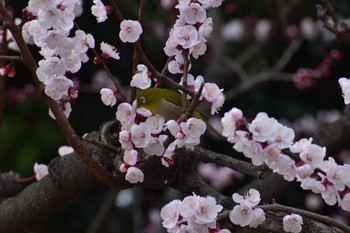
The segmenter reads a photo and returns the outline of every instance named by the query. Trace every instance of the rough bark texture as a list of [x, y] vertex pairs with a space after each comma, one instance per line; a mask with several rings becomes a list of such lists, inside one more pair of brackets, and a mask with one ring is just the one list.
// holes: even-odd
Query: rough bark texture
[[71, 203], [82, 193], [97, 183], [97, 179], [90, 173], [80, 160], [77, 154], [72, 154], [64, 157], [55, 158], [49, 165], [49, 170], [50, 174], [46, 176], [41, 180], [30, 185], [17, 195], [2, 202], [0, 206], [0, 232], [32, 232], [36, 226], [37, 226], [46, 219]]

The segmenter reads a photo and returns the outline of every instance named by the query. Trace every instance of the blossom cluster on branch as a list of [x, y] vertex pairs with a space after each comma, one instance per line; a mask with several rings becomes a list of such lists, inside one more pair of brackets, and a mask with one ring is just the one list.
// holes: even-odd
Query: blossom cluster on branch
[[325, 159], [326, 153], [326, 148], [312, 143], [312, 138], [307, 139], [303, 138], [294, 143], [294, 131], [278, 122], [275, 118], [271, 118], [265, 113], [259, 113], [251, 123], [247, 123], [241, 110], [233, 108], [222, 117], [223, 131], [223, 135], [226, 136], [228, 141], [234, 144], [233, 148], [252, 160], [253, 164], [258, 166], [264, 163], [275, 172], [282, 175], [288, 181], [297, 180], [303, 189], [310, 190], [316, 193], [320, 193], [327, 204], [334, 205], [338, 202], [339, 206], [346, 211], [350, 211], [350, 178], [348, 175], [350, 172], [350, 166], [346, 164], [344, 165], [338, 165], [332, 157]]

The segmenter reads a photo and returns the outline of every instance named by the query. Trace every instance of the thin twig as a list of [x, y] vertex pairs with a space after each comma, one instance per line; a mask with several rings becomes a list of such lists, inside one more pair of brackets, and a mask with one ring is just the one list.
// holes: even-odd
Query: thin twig
[[289, 62], [293, 56], [300, 47], [303, 41], [300, 37], [296, 38], [292, 41], [279, 59], [276, 63], [271, 69], [273, 71], [282, 71], [286, 66]]
[[203, 162], [208, 163], [213, 163], [219, 166], [228, 167], [234, 170], [250, 176], [259, 179], [263, 179], [263, 176], [264, 172], [268, 169], [264, 166], [258, 166], [260, 167], [255, 166], [250, 163], [235, 159], [227, 155], [222, 154], [218, 153], [202, 148], [196, 147], [193, 151], [189, 150], [188, 149], [187, 153], [192, 154], [196, 158]]
[[[193, 98], [190, 105], [184, 115], [184, 120], [186, 120], [191, 116], [193, 115], [196, 110], [196, 109], [200, 103], [200, 98], [202, 91], [204, 87], [204, 83], [202, 83], [200, 87], [200, 88], [196, 94]], [[185, 94], [186, 96], [188, 95], [186, 94]]]
[[[190, 62], [188, 55], [188, 52], [185, 50], [183, 50], [182, 55], [184, 62], [183, 74], [182, 83], [183, 86], [187, 87], [188, 74], [188, 70]], [[182, 94], [182, 98], [183, 112], [186, 112], [187, 110], [187, 95], [184, 91]]]
[[28, 183], [32, 182], [36, 180], [35, 175], [33, 175], [33, 176], [25, 178], [18, 178], [14, 180], [16, 183]]
[[[2, 136], [1, 134], [2, 130], [3, 121], [5, 106], [5, 99], [6, 95], [5, 90], [5, 84], [6, 82], [5, 77], [1, 76], [0, 77], [0, 141]], [[8, 50], [7, 31], [6, 26], [3, 31], [2, 39], [1, 44], [1, 49], [0, 54], [1, 56], [5, 56], [7, 54]], [[7, 64], [5, 62], [5, 61], [0, 57], [0, 67], [2, 67]], [[8, 1], [5, 1], [6, 7], [8, 7]]]
[[[121, 88], [119, 86], [119, 84], [118, 84], [110, 70], [106, 64], [104, 60], [97, 51], [96, 49], [92, 48], [90, 48], [93, 53], [98, 60], [99, 62], [105, 70], [108, 76], [113, 83], [116, 88], [118, 92], [121, 96], [123, 101], [127, 101], [127, 99]], [[79, 25], [75, 22], [74, 24], [76, 29], [80, 30], [80, 29]]]
[[[144, 18], [145, 5], [146, 1], [145, 0], [141, 0], [140, 3], [138, 16], [138, 20], [141, 25], [143, 24]], [[132, 65], [132, 74], [133, 76], [135, 72], [139, 61], [139, 56], [138, 52], [136, 48], [134, 48], [133, 60]], [[136, 94], [137, 88], [135, 87], [131, 87], [130, 93], [130, 97], [129, 102], [132, 103], [136, 98]], [[140, 39], [138, 39], [138, 42], [140, 42]]]
[[12, 56], [4, 55], [0, 55], [0, 60], [12, 60], [10, 61], [20, 60], [21, 61], [23, 59], [22, 56], [18, 55], [20, 56]]
[[255, 76], [253, 76], [247, 81], [242, 83], [235, 88], [228, 91], [225, 94], [226, 101], [230, 101], [238, 96], [243, 94], [254, 87], [262, 83], [267, 82], [278, 81], [289, 82], [293, 82], [293, 78], [294, 74], [287, 73], [271, 72], [267, 72], [265, 73], [261, 73]]
[[[135, 44], [134, 44], [140, 58], [148, 68], [153, 75], [154, 75], [156, 79], [158, 79], [174, 87], [179, 90], [183, 91], [190, 95], [192, 98], [195, 94], [195, 92], [179, 84], [168, 77], [164, 74], [157, 71], [148, 58], [141, 47], [140, 43], [139, 42], [135, 42]], [[114, 0], [109, 0], [109, 2], [113, 9], [113, 11], [116, 16], [120, 22], [124, 20], [124, 17], [119, 9], [117, 5]]]
[[119, 21], [122, 22], [124, 19], [124, 17], [119, 9], [119, 8], [116, 3], [115, 0], [109, 0], [109, 4], [112, 6], [113, 12], [116, 16]]
[[275, 203], [273, 204], [256, 206], [266, 211], [280, 212], [279, 211], [290, 213], [298, 214], [316, 221], [319, 222], [336, 227], [347, 233], [350, 232], [350, 227], [343, 224], [327, 216], [320, 215], [315, 213], [300, 209], [286, 206], [279, 204]]
[[97, 233], [102, 231], [108, 218], [111, 214], [114, 204], [115, 198], [118, 192], [118, 190], [112, 189], [110, 189], [107, 194], [103, 200], [103, 202], [100, 207], [95, 217], [91, 223], [87, 231], [87, 233]]
[[338, 18], [335, 11], [333, 7], [328, 0], [321, 0], [321, 2], [326, 9], [329, 15], [332, 19], [334, 22], [338, 21]]

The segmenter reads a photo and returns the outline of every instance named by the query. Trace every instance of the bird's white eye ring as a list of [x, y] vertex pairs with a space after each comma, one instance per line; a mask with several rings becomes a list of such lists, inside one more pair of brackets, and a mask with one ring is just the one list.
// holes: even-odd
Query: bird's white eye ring
[[146, 102], [146, 98], [143, 96], [141, 96], [140, 99], [141, 104], [145, 104]]

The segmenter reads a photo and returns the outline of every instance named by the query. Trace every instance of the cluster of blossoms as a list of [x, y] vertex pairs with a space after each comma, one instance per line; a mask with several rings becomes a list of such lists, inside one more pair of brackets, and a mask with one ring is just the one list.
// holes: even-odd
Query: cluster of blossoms
[[[310, 190], [316, 193], [320, 193], [327, 204], [334, 205], [337, 203], [346, 211], [350, 211], [350, 176], [350, 165], [338, 165], [331, 156], [325, 161], [326, 149], [317, 145], [312, 143], [312, 138], [308, 139], [303, 138], [294, 143], [294, 134], [293, 130], [280, 124], [276, 119], [268, 117], [267, 113], [259, 113], [253, 121], [246, 125], [245, 119], [242, 112], [238, 108], [233, 108], [222, 117], [223, 133], [229, 142], [234, 144], [233, 148], [252, 160], [253, 164], [258, 166], [264, 163], [275, 172], [282, 175], [288, 181], [296, 180], [300, 182], [303, 189]], [[295, 157], [286, 155], [286, 150], [288, 150], [296, 155]]]
[[[77, 93], [74, 89], [72, 80], [66, 77], [67, 74], [76, 73], [81, 67], [81, 63], [87, 62], [89, 59], [86, 53], [87, 50], [94, 47], [94, 38], [90, 35], [81, 30], [77, 30], [74, 37], [70, 37], [70, 32], [74, 25], [74, 20], [82, 11], [82, 0], [66, 1], [62, 1], [58, 2], [53, 0], [48, 1], [30, 0], [27, 7], [23, 13], [29, 21], [24, 24], [22, 30], [22, 34], [27, 44], [34, 44], [41, 49], [40, 53], [44, 58], [39, 63], [39, 67], [36, 72], [39, 80], [45, 85], [45, 93], [54, 100], [60, 101], [64, 98], [77, 98]], [[71, 109], [69, 102], [64, 101], [62, 108], [68, 117]]]
[[260, 208], [254, 208], [260, 201], [260, 193], [254, 189], [250, 189], [248, 193], [244, 196], [234, 193], [232, 196], [234, 202], [239, 203], [230, 212], [229, 217], [232, 223], [239, 225], [243, 227], [248, 226], [253, 228], [257, 227], [265, 221], [265, 215], [264, 211]]
[[293, 80], [295, 87], [301, 90], [303, 89], [315, 87], [317, 81], [320, 79], [329, 77], [330, 70], [335, 62], [336, 62], [342, 59], [343, 55], [340, 51], [336, 49], [332, 49], [323, 58], [323, 61], [319, 64], [317, 68], [299, 68], [293, 77]]
[[[223, 207], [216, 204], [216, 201], [212, 196], [202, 197], [192, 194], [194, 195], [185, 197], [182, 201], [178, 200], [173, 200], [161, 209], [160, 216], [163, 221], [163, 225], [169, 233], [193, 232], [210, 233], [230, 233], [230, 231], [226, 229], [221, 229], [217, 226], [216, 221], [218, 214], [222, 211]], [[248, 226], [252, 228], [256, 228], [265, 221], [265, 212], [260, 208], [256, 207], [260, 201], [260, 193], [254, 189], [250, 189], [246, 195], [244, 196], [235, 193], [231, 196], [235, 202], [239, 204], [232, 209], [229, 214], [229, 218], [232, 223], [244, 227]], [[301, 232], [303, 221], [300, 215], [292, 213], [292, 214], [283, 216], [283, 229], [287, 232], [291, 232], [296, 233]]]
[[9, 78], [13, 78], [16, 74], [15, 69], [13, 64], [10, 63], [2, 67], [0, 67], [0, 75], [2, 76], [6, 76], [6, 74]]
[[[194, 1], [187, 0], [183, 1], [180, 1], [176, 6], [180, 13], [173, 27], [170, 32], [169, 37], [166, 43], [164, 50], [167, 56], [175, 58], [169, 62], [168, 67], [169, 72], [173, 74], [183, 73], [185, 68], [185, 62], [189, 63], [187, 67], [186, 73], [191, 69], [191, 65], [189, 61], [191, 56], [196, 59], [205, 53], [207, 48], [206, 44], [207, 40], [211, 33], [213, 28], [212, 18], [208, 17], [205, 8], [208, 7], [217, 7], [222, 4], [222, 0], [202, 0]], [[208, 102], [212, 105], [211, 115], [212, 114], [216, 113], [219, 108], [224, 104], [224, 97], [220, 88], [214, 83], [205, 83], [200, 100]], [[195, 82], [194, 77], [189, 73], [186, 77], [187, 88], [198, 91], [200, 86], [204, 81], [202, 76], [197, 77], [197, 81]]]
[[194, 1], [187, 0], [183, 1], [180, 1], [176, 6], [180, 14], [171, 31], [164, 50], [167, 56], [174, 56], [175, 60], [169, 63], [168, 70], [172, 73], [182, 73], [184, 64], [183, 52], [186, 51], [196, 59], [201, 55], [203, 55], [207, 49], [206, 42], [213, 28], [212, 18], [208, 17], [204, 8], [203, 4], [210, 4], [214, 7], [221, 5], [222, 1], [206, 0]]
[[218, 213], [224, 208], [220, 205], [217, 205], [216, 200], [212, 197], [202, 197], [195, 195], [185, 197], [183, 200], [174, 200], [164, 206], [161, 210], [160, 215], [163, 220], [163, 226], [171, 233], [189, 232], [216, 233], [229, 233], [230, 231], [226, 229], [219, 229], [216, 224], [216, 220]]
[[[148, 109], [136, 107], [136, 100], [133, 105], [126, 103], [121, 103], [118, 107], [116, 117], [120, 122], [122, 126], [121, 131], [119, 134], [119, 140], [123, 149], [126, 150], [123, 163], [119, 169], [123, 172], [134, 175], [127, 175], [126, 179], [133, 183], [142, 182], [143, 178], [143, 175], [138, 167], [138, 164], [141, 160], [136, 149], [142, 149], [147, 155], [154, 155], [162, 157], [162, 163], [165, 167], [171, 165], [173, 162], [172, 156], [175, 149], [178, 148], [184, 147], [192, 149], [200, 143], [200, 136], [206, 131], [206, 124], [201, 120], [194, 118], [190, 118], [186, 121], [165, 120], [160, 114], [153, 115]], [[174, 139], [170, 144], [165, 141], [169, 138], [169, 133]], [[129, 171], [130, 167], [133, 170]]]

